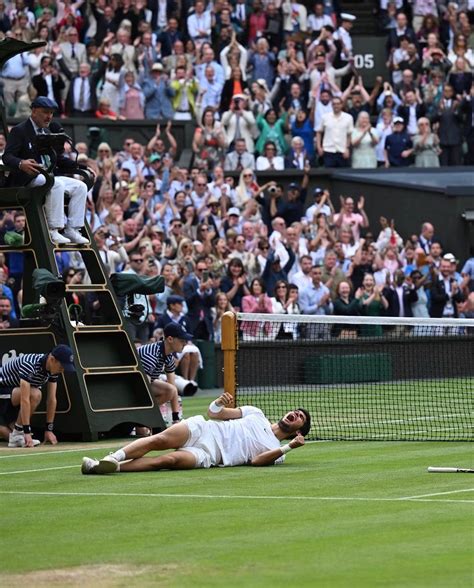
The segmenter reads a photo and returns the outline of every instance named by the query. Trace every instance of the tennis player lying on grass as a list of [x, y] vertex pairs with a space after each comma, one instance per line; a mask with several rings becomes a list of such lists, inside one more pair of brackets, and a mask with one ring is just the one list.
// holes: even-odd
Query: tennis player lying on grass
[[[309, 432], [311, 425], [311, 416], [305, 409], [299, 408], [288, 413], [277, 423], [271, 424], [260, 409], [250, 406], [230, 408], [234, 398], [229, 394], [225, 393], [210, 404], [207, 414], [211, 420], [206, 421], [202, 416], [190, 417], [160, 433], [147, 438], [139, 439], [98, 461], [87, 457], [83, 457], [82, 474], [107, 474], [117, 472], [140, 472], [167, 469], [179, 469], [208, 468], [214, 466], [234, 466], [243, 465], [266, 466], [284, 462], [287, 451], [304, 445], [304, 436]], [[150, 451], [173, 449], [177, 451], [160, 456], [144, 457]], [[288, 444], [280, 446], [280, 442], [286, 439], [292, 439]]]

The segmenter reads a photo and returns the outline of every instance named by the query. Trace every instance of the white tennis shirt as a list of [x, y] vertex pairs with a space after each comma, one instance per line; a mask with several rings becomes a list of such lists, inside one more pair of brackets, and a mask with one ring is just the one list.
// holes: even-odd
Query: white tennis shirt
[[[246, 464], [259, 454], [273, 449], [280, 448], [280, 442], [272, 431], [271, 424], [259, 408], [252, 406], [241, 406], [242, 418], [225, 421], [207, 421], [207, 425], [221, 453], [223, 466], [233, 466]], [[275, 464], [283, 463], [285, 455], [275, 460]]]

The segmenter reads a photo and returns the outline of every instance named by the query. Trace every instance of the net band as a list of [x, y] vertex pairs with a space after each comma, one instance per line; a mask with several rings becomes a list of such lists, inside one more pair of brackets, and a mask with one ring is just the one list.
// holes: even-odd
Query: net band
[[416, 326], [465, 327], [474, 329], [474, 321], [470, 319], [441, 318], [443, 319], [423, 318], [391, 317], [381, 317], [377, 316], [373, 317], [321, 315], [319, 316], [290, 314], [292, 315], [253, 313], [236, 313], [238, 321], [260, 322], [261, 321], [276, 323], [286, 322], [298, 324], [318, 323], [323, 324], [356, 324], [379, 325], [386, 326], [395, 325]]

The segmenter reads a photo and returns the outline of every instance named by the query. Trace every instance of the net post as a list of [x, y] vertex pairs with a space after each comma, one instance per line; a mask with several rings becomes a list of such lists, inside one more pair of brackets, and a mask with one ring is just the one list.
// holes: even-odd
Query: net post
[[236, 385], [236, 354], [238, 346], [237, 317], [234, 312], [228, 311], [222, 315], [222, 335], [221, 348], [223, 352], [224, 392], [231, 394], [234, 400], [233, 404], [235, 407]]

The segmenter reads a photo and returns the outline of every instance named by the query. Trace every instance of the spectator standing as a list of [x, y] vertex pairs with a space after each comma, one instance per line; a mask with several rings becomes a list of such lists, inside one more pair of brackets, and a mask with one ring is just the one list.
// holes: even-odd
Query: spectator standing
[[386, 45], [387, 49], [387, 53], [389, 56], [391, 52], [399, 46], [401, 37], [405, 37], [410, 41], [408, 42], [417, 43], [416, 35], [413, 29], [408, 25], [408, 21], [407, 17], [403, 12], [399, 12], [396, 17], [396, 24], [395, 28], [391, 29], [388, 36]]
[[67, 115], [73, 117], [92, 117], [97, 109], [97, 85], [98, 81], [103, 74], [105, 62], [101, 62], [101, 67], [95, 74], [91, 75], [91, 68], [88, 63], [80, 64], [79, 69], [79, 73], [70, 80], [71, 82], [67, 93], [65, 107]]
[[[319, 266], [313, 266], [311, 270], [311, 277], [312, 281], [311, 285], [303, 290], [300, 294], [300, 303], [302, 314], [315, 315], [328, 315], [333, 313], [333, 306], [330, 295], [330, 291], [322, 282], [322, 268]], [[310, 338], [326, 338], [329, 334], [328, 325], [322, 324], [315, 324], [306, 326], [306, 336]]]
[[436, 134], [432, 132], [430, 122], [428, 118], [423, 117], [418, 120], [418, 132], [413, 139], [413, 146], [415, 157], [415, 167], [440, 167], [439, 158], [440, 149], [439, 146], [439, 139]]
[[436, 318], [455, 318], [458, 316], [457, 303], [463, 302], [464, 298], [462, 291], [454, 276], [453, 265], [449, 260], [443, 258], [440, 263], [439, 274], [435, 275], [430, 290], [430, 316]]
[[409, 136], [404, 127], [404, 122], [403, 118], [396, 116], [393, 121], [393, 133], [387, 136], [385, 142], [385, 167], [405, 167], [409, 165], [411, 156], [413, 152], [413, 146], [412, 141]]
[[341, 209], [339, 213], [335, 214], [333, 218], [335, 226], [339, 228], [343, 226], [350, 227], [355, 240], [359, 242], [360, 236], [360, 229], [369, 227], [369, 221], [365, 211], [365, 197], [361, 195], [357, 204], [358, 213], [354, 212], [355, 206], [353, 197], [341, 197]]
[[[114, 113], [118, 113], [119, 90], [125, 71], [123, 59], [121, 55], [115, 53], [110, 55], [107, 68], [104, 74], [102, 89], [101, 88], [99, 101], [109, 101], [110, 108]], [[71, 79], [76, 72], [72, 72], [70, 78]]]
[[352, 168], [377, 168], [377, 158], [375, 148], [379, 140], [377, 132], [371, 125], [369, 113], [362, 111], [358, 114], [356, 125], [351, 135], [352, 153]]
[[74, 27], [69, 27], [66, 32], [66, 41], [59, 44], [59, 51], [57, 58], [60, 67], [68, 79], [71, 79], [74, 75], [78, 75], [80, 64], [87, 63], [87, 55], [86, 46], [79, 41], [79, 35], [78, 30]]
[[243, 95], [238, 95], [232, 100], [230, 110], [224, 112], [221, 119], [226, 135], [226, 143], [228, 147], [233, 148], [237, 139], [245, 139], [247, 150], [253, 154], [255, 149], [254, 142], [254, 137], [256, 130], [256, 122], [253, 113], [248, 109], [247, 96]]
[[205, 69], [203, 78], [199, 80], [199, 84], [200, 88], [199, 93], [199, 110], [203, 110], [207, 108], [213, 108], [216, 112], [220, 105], [223, 87], [223, 82], [218, 79], [215, 74], [215, 69], [213, 65], [207, 65]]
[[376, 130], [379, 137], [379, 141], [376, 146], [375, 149], [378, 167], [384, 166], [385, 162], [385, 143], [386, 139], [392, 132], [392, 127], [393, 117], [392, 110], [388, 108], [384, 108], [381, 113], [381, 116], [376, 126]]
[[192, 147], [194, 154], [194, 164], [197, 168], [205, 170], [211, 170], [217, 165], [221, 165], [224, 157], [224, 150], [226, 143], [226, 139], [222, 124], [214, 118], [214, 110], [209, 107], [203, 111], [201, 124], [196, 128], [193, 139]]
[[116, 42], [110, 46], [110, 50], [111, 54], [121, 55], [122, 60], [125, 71], [131, 71], [136, 72], [136, 48], [131, 42], [131, 32], [125, 28], [119, 28], [116, 35]]
[[199, 87], [197, 80], [193, 77], [192, 72], [187, 72], [185, 65], [181, 66], [178, 66], [175, 71], [175, 79], [170, 83], [171, 87], [175, 92], [172, 103], [175, 111], [174, 120], [185, 120], [190, 121], [196, 112], [196, 99]]
[[168, 77], [164, 72], [162, 63], [156, 63], [152, 66], [150, 75], [147, 74], [145, 70], [140, 73], [140, 81], [143, 92], [145, 96], [145, 114], [146, 118], [172, 120], [174, 115], [174, 112], [171, 100], [175, 95], [175, 91], [170, 85]]
[[417, 300], [418, 296], [417, 291], [410, 279], [407, 279], [403, 271], [399, 269], [395, 271], [393, 282], [391, 286], [386, 286], [383, 290], [383, 294], [388, 302], [387, 313], [389, 316], [400, 317], [413, 317], [412, 306]]
[[212, 339], [212, 314], [211, 310], [215, 303], [215, 296], [216, 288], [207, 268], [205, 258], [199, 258], [196, 263], [195, 271], [186, 277], [183, 284], [184, 297], [186, 301], [188, 309], [187, 317], [190, 330], [193, 334], [195, 338], [207, 340]]
[[[376, 285], [373, 274], [366, 274], [363, 279], [362, 286], [356, 291], [355, 296], [359, 303], [359, 308], [361, 316], [382, 316], [388, 308], [388, 302], [383, 293], [382, 288]], [[383, 332], [381, 325], [363, 325], [361, 328], [361, 336], [382, 336]]]
[[265, 115], [258, 115], [256, 122], [257, 126], [260, 131], [260, 134], [256, 143], [256, 151], [264, 156], [265, 149], [270, 141], [276, 146], [276, 155], [280, 156], [284, 156], [288, 148], [285, 137], [285, 132], [287, 129], [287, 115], [284, 111], [280, 117], [278, 117], [275, 109], [269, 109]]
[[467, 145], [467, 152], [465, 162], [466, 165], [474, 165], [474, 82], [471, 86], [469, 94], [465, 96], [461, 104], [461, 111], [464, 115], [464, 134]]
[[[296, 257], [292, 249], [280, 243], [277, 250], [273, 250], [268, 254], [262, 275], [262, 277], [266, 290], [270, 292], [274, 291], [275, 284], [278, 280], [282, 280], [288, 283], [288, 275], [295, 261]], [[282, 261], [281, 256], [285, 255], [285, 256]]]
[[310, 286], [312, 282], [311, 273], [312, 264], [312, 260], [311, 256], [306, 254], [301, 256], [299, 260], [299, 264], [300, 270], [294, 273], [292, 277], [292, 283], [298, 288], [299, 292]]
[[211, 40], [211, 30], [212, 22], [210, 10], [205, 10], [205, 3], [201, 0], [197, 0], [194, 7], [194, 13], [187, 17], [187, 31], [190, 38], [198, 45]]
[[[351, 284], [345, 280], [341, 280], [337, 286], [335, 292], [333, 299], [334, 308], [333, 313], [336, 316], [356, 316], [360, 315], [359, 302], [352, 294]], [[358, 327], [349, 324], [343, 325], [335, 324], [332, 330], [332, 337], [349, 338], [355, 338], [358, 334]]]
[[322, 281], [329, 289], [331, 293], [333, 299], [338, 289], [339, 284], [347, 278], [344, 273], [338, 266], [337, 254], [332, 250], [327, 250], [324, 257], [324, 262], [321, 267], [322, 271]]
[[342, 111], [342, 100], [338, 97], [333, 97], [332, 102], [333, 112], [324, 114], [320, 125], [317, 129], [317, 147], [318, 155], [323, 158], [325, 167], [347, 167], [349, 163], [351, 134], [353, 130], [353, 120], [351, 115]]
[[[28, 66], [28, 58], [23, 52], [10, 58], [6, 61], [1, 71], [1, 77], [3, 84], [3, 97], [5, 105], [10, 107], [16, 103], [20, 97], [26, 95], [29, 83]], [[10, 33], [8, 37], [13, 38], [17, 34]]]
[[441, 150], [440, 161], [441, 166], [454, 166], [461, 165], [462, 161], [461, 157], [462, 141], [462, 115], [460, 109], [460, 102], [455, 98], [453, 87], [447, 84], [443, 90], [443, 97], [440, 102], [434, 121], [439, 123], [438, 133], [439, 137]]
[[135, 72], [129, 71], [125, 73], [123, 82], [119, 89], [119, 99], [118, 103], [119, 107], [119, 114], [128, 120], [142, 120], [145, 118], [144, 111], [145, 98], [142, 90], [135, 77]]
[[424, 105], [423, 105], [419, 91], [408, 90], [405, 94], [403, 104], [398, 107], [398, 116], [402, 117], [407, 131], [411, 138], [417, 131], [417, 120], [421, 117], [425, 115], [426, 110]]
[[31, 82], [37, 93], [37, 96], [45, 96], [53, 100], [58, 104], [60, 114], [62, 111], [62, 92], [65, 87], [65, 85], [57, 69], [53, 64], [52, 56], [46, 55], [41, 58], [41, 72], [37, 75], [32, 77]]
[[[265, 80], [268, 88], [272, 88], [273, 86], [275, 75], [275, 55], [270, 49], [268, 42], [265, 38], [262, 37], [258, 39], [256, 46], [256, 50], [250, 54], [249, 61], [249, 65], [251, 68], [251, 74], [252, 80], [257, 80], [261, 79]], [[257, 16], [257, 6], [260, 5], [260, 0], [255, 0], [254, 5], [254, 12], [252, 16]]]
[[[273, 309], [271, 298], [267, 295], [267, 291], [263, 280], [259, 278], [254, 278], [249, 286], [250, 293], [242, 298], [242, 311], [245, 313], [272, 313]], [[276, 337], [278, 330], [272, 323], [258, 322], [246, 322], [244, 321], [241, 326], [244, 339], [261, 338], [261, 337], [273, 339]]]

